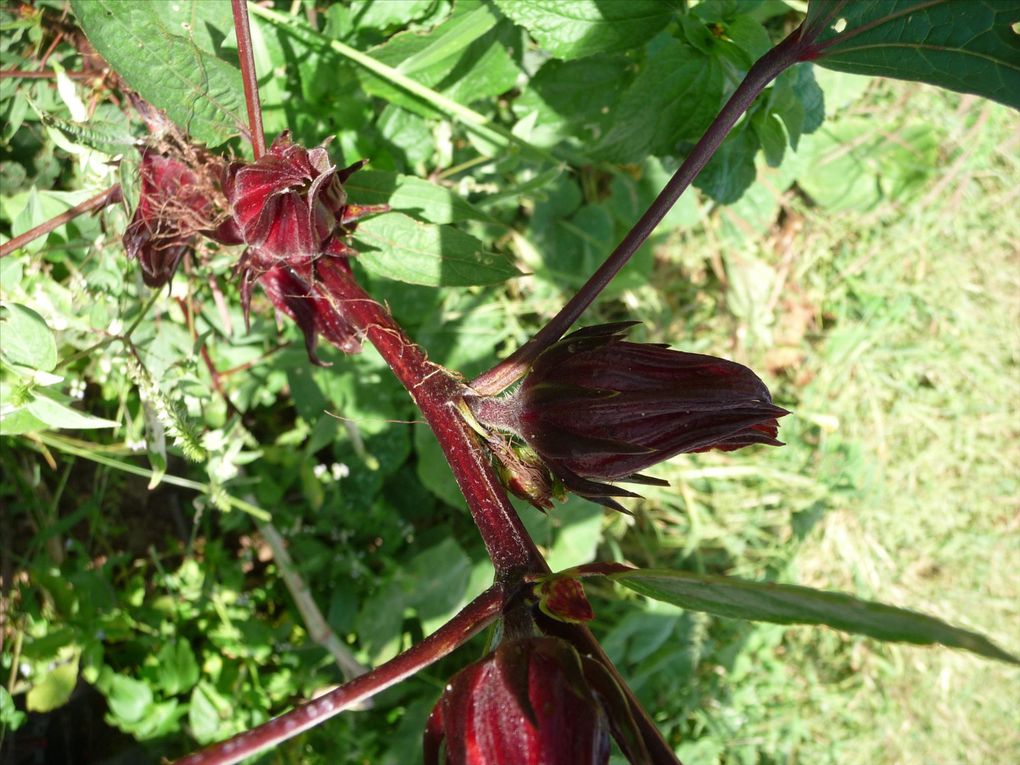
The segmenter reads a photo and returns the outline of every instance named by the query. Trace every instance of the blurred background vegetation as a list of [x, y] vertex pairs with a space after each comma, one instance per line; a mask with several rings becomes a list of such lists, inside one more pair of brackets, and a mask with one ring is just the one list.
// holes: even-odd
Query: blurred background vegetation
[[[373, 350], [349, 358], [325, 349], [331, 369], [311, 368], [295, 326], [276, 323], [264, 301], [246, 334], [229, 274], [237, 253], [205, 248], [166, 292], [149, 294], [118, 243], [126, 213], [111, 208], [100, 218], [82, 218], [0, 262], [2, 298], [35, 311], [22, 321], [39, 349], [53, 346], [53, 401], [119, 423], [117, 428], [85, 431], [61, 409], [36, 423], [6, 419], [0, 444], [3, 611], [0, 709], [5, 763], [153, 763], [249, 727], [342, 680], [336, 653], [375, 665], [432, 631], [489, 583], [492, 569], [435, 443]], [[1020, 120], [1004, 106], [927, 87], [817, 71], [826, 121], [772, 168], [760, 157], [750, 179], [691, 191], [585, 322], [639, 318], [641, 339], [736, 359], [759, 371], [790, 415], [781, 422], [785, 448], [682, 456], [652, 471], [673, 484], [633, 504], [633, 519], [572, 498], [546, 516], [522, 505], [520, 512], [556, 569], [600, 558], [804, 584], [920, 610], [981, 632], [1015, 651], [1020, 630], [1020, 417], [1020, 217]], [[593, 585], [588, 592], [598, 615], [593, 628], [686, 763], [1007, 763], [1020, 761], [1019, 671], [955, 651], [892, 646], [823, 629], [777, 627], [685, 612]], [[461, 224], [533, 273], [497, 288], [425, 288], [360, 275], [436, 361], [473, 376], [527, 338], [618, 240], [668, 177], [669, 155], [623, 166], [594, 162], [571, 171], [480, 146], [443, 117], [384, 105], [351, 67], [266, 35], [264, 63], [278, 72], [263, 88], [269, 135], [288, 125], [309, 145], [335, 133], [337, 161], [371, 156], [374, 168], [427, 177], [474, 204]], [[129, 130], [125, 115], [110, 102], [89, 103], [89, 86], [2, 79], [3, 235], [16, 235], [115, 181], [117, 173], [82, 135], [70, 137], [41, 123], [40, 112]], [[481, 639], [374, 700], [374, 708], [344, 715], [262, 757], [263, 762], [397, 764], [417, 761], [423, 722], [448, 677], [483, 650]], [[528, 135], [536, 143], [582, 151], [585, 139], [567, 107], [557, 122], [539, 90], [519, 83], [544, 63], [505, 19], [490, 33], [515, 61], [509, 80], [491, 60], [477, 73], [429, 83], [518, 128], [537, 110], [552, 133]], [[387, 17], [378, 2], [357, 26], [339, 12], [324, 20], [327, 33], [368, 49], [404, 26], [428, 30], [443, 16]], [[273, 530], [284, 537], [293, 565], [342, 648], [316, 643], [285, 582]], [[8, 8], [2, 50], [21, 56], [35, 29]], [[52, 56], [71, 72], [84, 61], [68, 46]], [[774, 34], [786, 12], [754, 16]], [[327, 65], [348, 91], [314, 75]], [[5, 404], [18, 383], [5, 368]]]

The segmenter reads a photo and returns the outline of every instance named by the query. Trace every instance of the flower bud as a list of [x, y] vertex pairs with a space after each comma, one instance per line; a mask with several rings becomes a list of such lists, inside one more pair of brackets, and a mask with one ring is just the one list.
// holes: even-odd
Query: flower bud
[[[569, 643], [553, 637], [531, 637], [501, 643], [492, 654], [461, 671], [453, 678], [431, 714], [425, 736], [425, 765], [545, 765], [605, 765], [609, 757], [609, 722], [599, 697], [590, 687], [579, 655]], [[445, 738], [445, 757], [440, 761], [440, 749]]]
[[511, 432], [533, 449], [568, 490], [619, 511], [625, 509], [611, 497], [634, 497], [639, 495], [599, 481], [621, 481], [665, 485], [661, 480], [639, 475], [640, 471], [677, 454], [715, 449], [729, 451], [753, 444], [777, 445], [778, 418], [789, 412], [773, 405], [767, 387], [751, 370], [739, 364], [711, 356], [675, 351], [665, 346], [627, 342], [623, 336], [636, 321], [588, 327], [566, 336], [541, 354], [518, 389], [510, 397], [469, 399], [473, 412], [481, 424]]

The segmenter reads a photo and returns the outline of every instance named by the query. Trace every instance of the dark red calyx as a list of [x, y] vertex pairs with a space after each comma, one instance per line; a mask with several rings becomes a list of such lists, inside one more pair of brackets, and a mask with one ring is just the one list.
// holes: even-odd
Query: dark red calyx
[[627, 342], [624, 338], [634, 321], [589, 327], [568, 335], [540, 355], [516, 392], [501, 399], [476, 399], [471, 408], [482, 425], [507, 430], [526, 442], [567, 489], [603, 505], [626, 512], [613, 497], [634, 497], [639, 495], [602, 482], [617, 480], [663, 486], [662, 480], [640, 475], [640, 471], [680, 453], [738, 449], [753, 444], [782, 445], [777, 439], [778, 419], [789, 412], [773, 404], [767, 386], [747, 367], [721, 358], [672, 350], [662, 345]]
[[610, 725], [600, 695], [593, 691], [586, 676], [583, 660], [570, 644], [556, 637], [533, 637], [503, 642], [493, 653], [454, 676], [433, 711], [425, 736], [425, 765], [553, 765], [604, 765], [608, 762]]

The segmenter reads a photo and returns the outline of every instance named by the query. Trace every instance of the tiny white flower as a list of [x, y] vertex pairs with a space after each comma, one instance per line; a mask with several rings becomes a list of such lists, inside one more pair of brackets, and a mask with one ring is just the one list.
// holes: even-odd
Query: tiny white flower
[[324, 464], [317, 464], [313, 469], [313, 473], [315, 477], [321, 480], [327, 473], [327, 466]]
[[334, 480], [339, 480], [348, 477], [350, 473], [349, 467], [344, 463], [333, 463], [331, 466], [331, 472]]

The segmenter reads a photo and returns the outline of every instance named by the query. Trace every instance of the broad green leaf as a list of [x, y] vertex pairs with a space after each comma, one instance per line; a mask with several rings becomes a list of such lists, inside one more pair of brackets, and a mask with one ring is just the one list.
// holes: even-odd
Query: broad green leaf
[[152, 691], [147, 684], [128, 676], [111, 672], [107, 670], [100, 676], [99, 686], [105, 695], [112, 715], [120, 722], [129, 724], [141, 720], [147, 709], [153, 703], [153, 696]]
[[999, 648], [979, 634], [953, 627], [934, 617], [878, 603], [861, 600], [846, 594], [821, 591], [801, 586], [751, 582], [732, 578], [661, 569], [628, 570], [611, 574], [610, 578], [643, 595], [687, 609], [707, 612], [720, 616], [784, 624], [822, 625], [887, 641], [926, 645], [937, 644], [968, 650], [983, 656], [1017, 664], [1020, 660]]
[[824, 67], [852, 73], [921, 81], [958, 91], [980, 95], [1020, 109], [1020, 35], [1014, 29], [1020, 18], [1020, 3], [1016, 0], [857, 0], [849, 3], [832, 0], [811, 0], [807, 22], [810, 27], [822, 29], [813, 46], [819, 55], [812, 62]]
[[[212, 145], [218, 145], [235, 136], [246, 122], [242, 80], [239, 69], [217, 56], [217, 51], [204, 47], [213, 44], [205, 26], [206, 14], [222, 15], [226, 1], [149, 0], [139, 3], [114, 0], [74, 0], [72, 6], [91, 43], [127, 83], [149, 102], [164, 110], [177, 125], [197, 140]], [[182, 10], [180, 21], [176, 21], [175, 6]]]
[[97, 417], [78, 411], [58, 402], [46, 395], [37, 392], [34, 397], [25, 407], [28, 412], [51, 428], [66, 429], [90, 429], [112, 427], [118, 427], [118, 422]]
[[352, 176], [344, 185], [354, 203], [361, 204], [389, 204], [392, 209], [432, 223], [443, 224], [472, 220], [491, 222], [491, 217], [476, 208], [450, 189], [413, 176], [379, 171], [362, 171]]
[[665, 28], [673, 17], [677, 4], [671, 0], [627, 0], [623, 2], [605, 2], [601, 0], [528, 0], [496, 0], [496, 4], [503, 13], [525, 29], [547, 50], [555, 57], [567, 59], [584, 57], [595, 53], [625, 51], [639, 46]]
[[723, 88], [723, 69], [718, 59], [704, 54], [686, 42], [663, 34], [648, 46], [647, 57], [638, 75], [619, 100], [609, 122], [613, 127], [593, 150], [595, 155], [610, 161], [622, 163], [641, 161], [650, 154], [675, 154], [681, 142], [698, 140], [716, 116], [722, 104]]
[[529, 142], [548, 147], [569, 136], [574, 136], [589, 146], [613, 124], [609, 118], [619, 98], [634, 77], [627, 57], [621, 54], [591, 56], [579, 61], [564, 61], [553, 59], [547, 61], [529, 81], [521, 96], [513, 101], [514, 113], [523, 121], [531, 117], [533, 121], [527, 135]]
[[157, 655], [158, 666], [157, 675], [160, 684], [167, 695], [176, 695], [190, 690], [199, 679], [199, 668], [194, 654], [188, 641], [182, 637], [164, 644]]
[[78, 671], [78, 658], [76, 655], [72, 661], [61, 663], [53, 668], [37, 682], [33, 684], [26, 697], [26, 707], [29, 712], [45, 713], [54, 710], [67, 702], [77, 683]]
[[450, 537], [435, 546], [427, 549], [414, 557], [402, 572], [408, 589], [407, 604], [415, 608], [422, 623], [425, 634], [429, 634], [447, 621], [462, 602], [471, 568], [471, 561], [456, 542]]
[[26, 306], [14, 303], [2, 303], [0, 307], [0, 356], [10, 363], [48, 372], [55, 368], [57, 361], [57, 346], [52, 332], [39, 314]]
[[508, 258], [485, 250], [478, 239], [455, 228], [421, 223], [401, 213], [389, 213], [361, 222], [356, 232], [356, 248], [363, 254], [359, 261], [370, 273], [401, 281], [428, 286], [463, 286], [498, 283], [517, 275], [518, 271]]
[[758, 139], [754, 131], [744, 123], [731, 133], [726, 139], [695, 180], [694, 185], [714, 200], [722, 204], [731, 204], [739, 200], [743, 194], [756, 178], [755, 155], [758, 148]]

